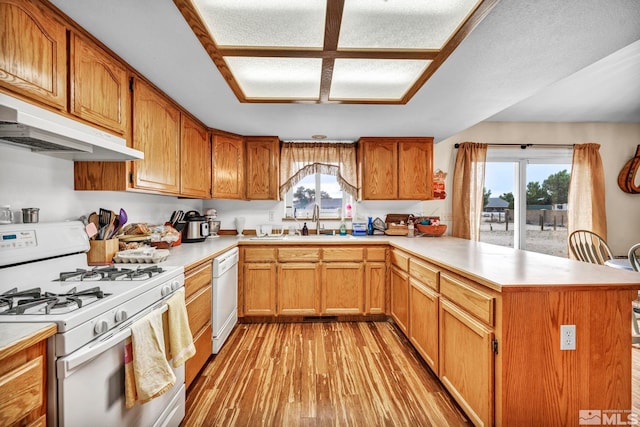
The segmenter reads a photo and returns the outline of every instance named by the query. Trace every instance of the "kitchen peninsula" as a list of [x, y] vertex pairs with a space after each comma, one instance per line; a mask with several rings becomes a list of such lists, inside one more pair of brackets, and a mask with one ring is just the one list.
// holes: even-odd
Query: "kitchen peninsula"
[[[257, 249], [274, 258], [261, 260], [267, 271], [285, 266], [317, 263], [320, 276], [326, 272], [325, 267], [336, 264], [354, 264], [353, 253], [361, 253], [366, 264], [368, 249], [385, 247], [384, 314], [390, 316], [476, 425], [517, 425], [522, 424], [577, 425], [580, 410], [591, 409], [617, 411], [625, 417], [631, 407], [630, 309], [640, 287], [637, 274], [550, 256], [455, 238], [353, 237], [308, 236], [269, 241], [247, 238], [223, 237], [202, 243], [175, 247], [166, 263], [188, 266], [213, 257], [235, 246], [240, 246], [239, 315], [246, 322], [251, 320], [246, 314], [246, 252]], [[576, 325], [576, 350], [560, 350], [560, 325]], [[364, 274], [361, 314], [369, 314], [367, 278]], [[279, 275], [272, 281], [263, 281], [261, 286], [276, 286], [271, 291], [276, 304], [280, 299], [278, 283]], [[305, 258], [293, 263], [281, 258], [281, 254], [296, 253]], [[327, 292], [318, 278], [316, 297], [322, 299]], [[325, 315], [321, 301], [317, 301], [318, 310], [312, 317]], [[338, 249], [351, 259], [335, 260]], [[276, 305], [273, 320], [284, 317]]]

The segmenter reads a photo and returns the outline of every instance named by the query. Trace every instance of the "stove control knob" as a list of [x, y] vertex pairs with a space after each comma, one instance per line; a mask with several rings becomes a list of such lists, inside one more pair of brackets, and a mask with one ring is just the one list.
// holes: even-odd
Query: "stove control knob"
[[174, 291], [180, 288], [180, 282], [176, 280], [177, 281], [172, 282], [171, 287], [173, 291], [174, 289]]
[[171, 286], [169, 285], [165, 285], [167, 286], [163, 286], [161, 290], [161, 296], [163, 296], [163, 297], [171, 293]]
[[115, 314], [115, 319], [116, 323], [119, 323], [123, 321], [127, 320], [128, 316], [127, 312], [124, 310], [117, 310]]
[[104, 333], [108, 331], [108, 322], [105, 320], [100, 320], [95, 324], [94, 331], [97, 335]]

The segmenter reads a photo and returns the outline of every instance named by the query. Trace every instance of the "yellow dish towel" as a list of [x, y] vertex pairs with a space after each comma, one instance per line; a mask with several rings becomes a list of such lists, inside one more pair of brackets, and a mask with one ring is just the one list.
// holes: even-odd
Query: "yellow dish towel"
[[144, 403], [162, 394], [171, 388], [175, 382], [176, 378], [167, 360], [165, 353], [164, 332], [162, 326], [162, 314], [160, 310], [154, 310], [131, 326], [131, 337], [126, 340], [125, 345], [125, 406], [130, 409], [137, 403]]
[[172, 359], [172, 365], [177, 368], [182, 365], [185, 361], [193, 356], [196, 352], [191, 331], [190, 331], [185, 302], [185, 295], [183, 290], [175, 292], [167, 301], [168, 312], [170, 352]]

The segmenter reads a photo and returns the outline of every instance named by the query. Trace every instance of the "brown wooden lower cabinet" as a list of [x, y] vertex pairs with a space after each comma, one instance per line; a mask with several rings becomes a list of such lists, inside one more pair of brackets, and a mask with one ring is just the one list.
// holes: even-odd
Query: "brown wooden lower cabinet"
[[362, 262], [336, 262], [332, 263], [327, 263], [322, 266], [322, 314], [339, 315], [362, 314], [364, 310], [363, 267]]
[[320, 311], [320, 266], [316, 263], [283, 263], [278, 266], [278, 293], [277, 314], [282, 315], [318, 315]]
[[409, 325], [409, 274], [394, 266], [392, 266], [391, 271], [390, 287], [391, 301], [390, 314], [398, 326], [405, 335], [408, 335]]
[[386, 298], [385, 291], [387, 289], [386, 282], [386, 272], [387, 270], [385, 262], [367, 262], [365, 266], [365, 276], [364, 280], [365, 292], [365, 313], [370, 314], [385, 314], [386, 310], [386, 306], [385, 302]]
[[192, 358], [188, 359], [185, 365], [185, 387], [189, 387], [212, 353], [212, 328], [211, 324], [212, 314], [212, 264], [210, 260], [194, 266], [188, 267], [185, 272], [185, 299], [189, 325], [191, 331], [194, 338], [194, 344], [196, 348], [196, 353]]
[[46, 426], [47, 389], [46, 381], [47, 363], [47, 341], [44, 339], [1, 359], [0, 364], [0, 426]]
[[475, 425], [489, 426], [493, 425], [494, 417], [494, 354], [491, 347], [491, 343], [494, 335], [492, 330], [447, 300], [441, 298], [439, 317], [439, 350], [439, 378], [452, 395], [465, 411]]
[[408, 336], [410, 341], [436, 375], [439, 373], [439, 303], [440, 299], [438, 293], [411, 277], [409, 292], [409, 331]]
[[276, 286], [277, 276], [275, 263], [245, 263], [243, 266], [243, 292], [242, 315], [251, 316], [272, 316], [276, 314]]
[[239, 317], [312, 316], [324, 315], [345, 316], [370, 314], [375, 315], [385, 314], [387, 269], [386, 258], [387, 249], [383, 246], [365, 247], [317, 246], [283, 246], [273, 247], [244, 247], [241, 251], [241, 275], [239, 283]]

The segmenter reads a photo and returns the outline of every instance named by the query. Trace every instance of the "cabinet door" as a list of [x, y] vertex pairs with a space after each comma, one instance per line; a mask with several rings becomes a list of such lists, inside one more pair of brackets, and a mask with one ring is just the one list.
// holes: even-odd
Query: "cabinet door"
[[246, 197], [250, 200], [279, 200], [279, 141], [278, 137], [245, 137], [246, 161]]
[[181, 142], [180, 193], [184, 196], [207, 198], [211, 196], [211, 145], [209, 141], [207, 129], [185, 114], [182, 114], [181, 121]]
[[244, 177], [244, 145], [242, 137], [229, 136], [225, 135], [213, 135], [213, 155], [212, 190], [214, 198], [233, 199], [244, 199], [245, 190]]
[[493, 426], [494, 414], [494, 354], [491, 347], [493, 333], [489, 328], [444, 298], [440, 299], [440, 344], [439, 363], [440, 379], [465, 411], [475, 425]]
[[243, 311], [245, 316], [272, 316], [276, 314], [276, 264], [272, 263], [245, 263], [243, 267]]
[[438, 331], [439, 325], [438, 321], [439, 315], [439, 298], [438, 294], [423, 284], [412, 278], [410, 280], [410, 294], [409, 299], [410, 303], [409, 314], [410, 318], [409, 325], [409, 339], [436, 375], [438, 374], [438, 357], [439, 347]]
[[381, 199], [390, 200], [397, 199], [398, 190], [397, 169], [397, 144], [395, 140], [367, 138], [361, 138], [360, 143], [359, 158], [361, 194], [361, 198], [365, 200], [370, 200]]
[[368, 314], [385, 314], [385, 293], [386, 271], [386, 266], [384, 262], [367, 262], [365, 269], [365, 312]]
[[320, 268], [318, 264], [312, 263], [284, 263], [279, 265], [278, 276], [278, 297], [277, 310], [279, 315], [316, 315], [320, 313]]
[[408, 335], [409, 309], [409, 275], [394, 266], [391, 270], [391, 314], [396, 323], [405, 335]]
[[66, 110], [67, 92], [67, 62], [66, 27], [54, 14], [40, 2], [32, 2], [13, 0], [1, 0], [0, 5], [0, 86], [30, 98], [35, 99], [62, 110]]
[[72, 34], [70, 46], [70, 74], [71, 92], [70, 112], [78, 117], [117, 132], [122, 135], [126, 134], [130, 111], [128, 74], [125, 67], [95, 45], [76, 34]]
[[133, 148], [144, 152], [144, 159], [132, 162], [133, 176], [133, 184], [135, 188], [148, 189], [173, 194], [179, 194], [180, 188], [180, 176], [179, 172], [180, 162], [180, 110], [169, 100], [141, 80], [135, 80], [133, 103]]
[[10, 350], [5, 352], [8, 356], [0, 359], [0, 426], [27, 426], [37, 425], [38, 421], [46, 421], [47, 397], [46, 379], [47, 375], [47, 340], [42, 340], [16, 352], [12, 352], [11, 345], [4, 348]]
[[337, 262], [324, 264], [322, 268], [322, 313], [335, 315], [344, 314], [364, 314], [363, 266], [362, 263]]
[[432, 185], [433, 177], [433, 138], [417, 138], [414, 140], [401, 140], [398, 144], [398, 199], [421, 200], [433, 199], [433, 193]]

